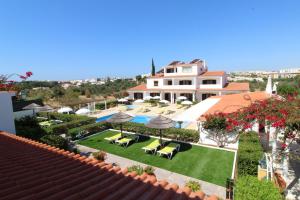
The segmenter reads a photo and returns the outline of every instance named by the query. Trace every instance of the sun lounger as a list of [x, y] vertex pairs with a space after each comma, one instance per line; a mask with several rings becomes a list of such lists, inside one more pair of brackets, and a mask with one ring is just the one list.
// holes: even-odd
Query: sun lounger
[[45, 122], [40, 122], [39, 125], [43, 127], [48, 127], [52, 125], [51, 121], [43, 121]]
[[109, 141], [110, 142], [115, 142], [119, 139], [123, 137], [122, 136], [121, 133], [117, 133], [119, 134], [113, 135], [114, 136], [104, 138], [104, 139]]
[[146, 146], [142, 148], [143, 150], [144, 148], [145, 152], [149, 152], [149, 151], [153, 153], [154, 152], [155, 154], [158, 148], [159, 148], [160, 144], [159, 140], [158, 139], [151, 142], [151, 143]]
[[139, 137], [140, 136], [134, 135], [129, 135], [116, 141], [117, 144], [121, 146], [127, 147], [130, 143], [131, 142], [135, 142], [133, 141], [137, 142]]
[[169, 144], [161, 149], [162, 150], [157, 151], [158, 154], [159, 152], [159, 156], [165, 155], [166, 156], [170, 159], [171, 159], [175, 151], [177, 151], [178, 153], [180, 146], [180, 145], [176, 143], [169, 143]]

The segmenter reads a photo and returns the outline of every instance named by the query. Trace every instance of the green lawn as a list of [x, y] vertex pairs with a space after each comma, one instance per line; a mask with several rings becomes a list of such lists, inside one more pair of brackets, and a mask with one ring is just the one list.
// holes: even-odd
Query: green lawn
[[155, 139], [151, 138], [143, 138], [137, 143], [135, 143], [125, 148], [115, 144], [108, 143], [104, 138], [116, 134], [116, 131], [105, 131], [86, 139], [84, 139], [78, 142], [79, 144], [98, 149], [133, 160], [150, 165], [161, 168], [181, 174], [192, 177], [222, 186], [225, 186], [226, 178], [231, 177], [232, 167], [235, 153], [226, 151], [186, 144], [181, 144], [181, 151], [175, 155], [172, 160], [156, 155], [146, 154], [141, 148], [145, 146]]

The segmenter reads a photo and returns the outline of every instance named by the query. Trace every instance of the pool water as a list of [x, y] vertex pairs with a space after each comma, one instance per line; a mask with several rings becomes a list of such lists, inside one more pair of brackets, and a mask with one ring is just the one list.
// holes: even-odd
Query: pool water
[[[149, 116], [141, 115], [137, 115], [135, 116], [134, 116], [132, 120], [131, 121], [131, 122], [147, 124], [153, 117]], [[113, 114], [105, 116], [104, 116], [96, 119], [96, 122], [102, 122], [108, 120]], [[189, 125], [190, 122], [183, 122], [181, 125], [181, 128], [184, 128]], [[180, 123], [176, 123], [175, 127], [178, 128], [180, 127], [179, 124]]]

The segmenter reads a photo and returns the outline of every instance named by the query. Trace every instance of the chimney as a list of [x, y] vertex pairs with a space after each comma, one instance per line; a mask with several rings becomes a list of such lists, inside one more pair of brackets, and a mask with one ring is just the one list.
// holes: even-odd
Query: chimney
[[269, 75], [267, 83], [265, 93], [266, 91], [266, 93], [271, 95], [273, 90], [272, 87], [272, 80], [271, 75]]

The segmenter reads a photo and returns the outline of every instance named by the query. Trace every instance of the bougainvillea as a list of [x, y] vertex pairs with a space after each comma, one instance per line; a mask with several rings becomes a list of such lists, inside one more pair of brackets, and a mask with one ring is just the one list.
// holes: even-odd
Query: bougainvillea
[[10, 91], [17, 90], [15, 83], [15, 81], [13, 80], [9, 80], [12, 78], [15, 76], [16, 76], [23, 80], [26, 80], [33, 75], [33, 73], [29, 71], [24, 74], [26, 75], [16, 74], [4, 75], [0, 75], [0, 91]]
[[264, 100], [252, 102], [250, 106], [240, 109], [234, 113], [224, 113], [220, 112], [210, 115], [205, 116], [206, 121], [203, 124], [203, 128], [212, 132], [216, 135], [220, 136], [216, 138], [223, 140], [220, 142], [224, 142], [224, 137], [229, 134], [234, 132], [237, 136], [247, 130], [251, 129], [255, 123], [258, 123], [261, 128], [266, 126], [275, 128], [275, 130], [284, 134], [282, 141], [281, 149], [284, 150], [289, 147], [292, 142], [297, 141], [299, 144], [300, 122], [300, 100], [295, 94], [286, 98], [282, 98], [277, 96]]

